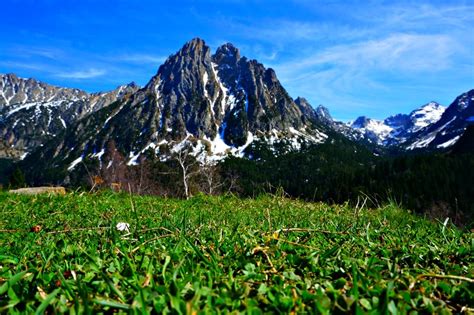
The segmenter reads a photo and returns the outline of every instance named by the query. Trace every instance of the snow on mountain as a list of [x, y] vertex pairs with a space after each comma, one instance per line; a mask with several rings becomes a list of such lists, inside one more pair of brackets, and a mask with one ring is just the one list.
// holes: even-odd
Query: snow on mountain
[[[435, 102], [431, 102], [413, 111], [409, 114], [398, 114], [387, 118], [383, 120], [377, 120], [369, 118], [363, 116], [358, 118], [354, 121], [348, 123], [348, 125], [370, 141], [377, 144], [387, 146], [394, 145], [398, 145], [403, 143], [410, 139], [412, 135], [424, 128], [438, 121], [441, 117], [446, 108]], [[421, 142], [422, 147], [425, 143]]]
[[20, 78], [14, 74], [0, 74], [0, 110], [6, 106], [40, 102], [48, 102], [68, 100], [69, 101], [77, 101], [87, 98], [88, 94], [85, 92], [78, 89], [63, 88], [50, 85], [31, 78], [27, 79]]
[[347, 123], [350, 127], [358, 131], [371, 141], [379, 144], [383, 144], [383, 143], [391, 133], [393, 130], [393, 128], [387, 125], [382, 121], [368, 118], [364, 116], [360, 116], [355, 121]]
[[[461, 137], [467, 128], [474, 124], [471, 118], [474, 114], [474, 89], [462, 94], [455, 99], [448, 108], [445, 109], [439, 119], [432, 123], [425, 126], [413, 133], [411, 138], [402, 144], [408, 149], [426, 148], [433, 149], [444, 149], [450, 147], [456, 143]], [[438, 113], [434, 115], [437, 117]]]
[[37, 148], [53, 137], [58, 135], [74, 122], [122, 98], [127, 94], [140, 89], [133, 83], [121, 86], [111, 92], [96, 93], [90, 94], [84, 91], [53, 86], [36, 80], [19, 78], [14, 74], [0, 75], [0, 137], [0, 157], [20, 157]]
[[409, 132], [412, 133], [416, 132], [429, 125], [433, 124], [439, 120], [446, 109], [447, 108], [435, 102], [431, 102], [411, 112], [409, 116], [412, 123], [412, 125], [409, 129]]
[[[298, 106], [280, 83], [273, 69], [264, 67], [261, 63], [241, 56], [239, 50], [229, 43], [223, 45], [213, 54], [203, 40], [197, 38], [188, 42], [176, 53], [170, 56], [160, 67], [144, 88], [136, 91], [112, 104], [78, 120], [69, 127], [63, 137], [39, 149], [36, 156], [46, 159], [54, 159], [59, 164], [73, 166], [73, 162], [82, 156], [86, 159], [99, 158], [97, 152], [104, 152], [104, 158], [111, 154], [108, 149], [111, 143], [130, 165], [138, 164], [142, 157], [154, 155], [161, 159], [187, 145], [192, 145], [192, 152], [198, 159], [217, 160], [231, 154], [241, 156], [251, 144], [259, 142], [274, 143], [281, 151], [301, 149], [303, 143], [314, 144], [325, 142], [328, 137], [323, 131], [314, 126], [309, 117], [315, 111], [309, 108], [307, 112]], [[328, 116], [321, 107], [319, 112]]]

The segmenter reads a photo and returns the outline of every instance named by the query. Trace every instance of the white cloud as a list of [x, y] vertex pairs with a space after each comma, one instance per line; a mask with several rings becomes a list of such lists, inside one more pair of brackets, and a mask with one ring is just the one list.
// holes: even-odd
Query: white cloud
[[74, 79], [85, 79], [94, 78], [102, 76], [106, 74], [106, 71], [101, 69], [90, 68], [90, 69], [80, 71], [66, 72], [57, 73], [54, 75], [61, 78]]

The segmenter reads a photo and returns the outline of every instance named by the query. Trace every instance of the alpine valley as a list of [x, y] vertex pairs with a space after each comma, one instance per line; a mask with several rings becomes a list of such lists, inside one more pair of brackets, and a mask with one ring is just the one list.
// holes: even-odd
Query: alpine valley
[[[314, 107], [303, 97], [292, 98], [279, 81], [274, 70], [265, 67], [257, 61], [241, 56], [239, 50], [230, 43], [222, 45], [213, 53], [203, 40], [197, 38], [188, 42], [176, 53], [168, 58], [144, 87], [129, 83], [109, 92], [91, 93], [75, 89], [57, 87], [32, 79], [22, 79], [13, 74], [0, 75], [0, 157], [16, 163], [27, 176], [27, 181], [36, 184], [54, 183], [65, 184], [77, 183], [78, 173], [84, 172], [84, 164], [88, 173], [98, 173], [114, 166], [114, 156], [121, 155], [120, 163], [132, 167], [141, 165], [148, 160], [163, 162], [172, 160], [174, 155], [184, 151], [203, 166], [221, 164], [228, 170], [232, 163], [254, 163], [296, 155], [305, 155], [307, 160], [333, 161], [332, 170], [341, 165], [352, 165], [367, 170], [377, 170], [377, 156], [395, 157], [409, 156], [421, 153], [430, 155], [450, 154], [459, 142], [469, 148], [471, 136], [462, 137], [474, 122], [474, 90], [466, 91], [446, 107], [432, 101], [406, 114], [398, 114], [382, 120], [360, 117], [349, 123], [334, 120], [325, 106]], [[347, 195], [336, 196], [296, 190], [293, 195], [306, 197], [310, 196], [336, 201], [347, 200]], [[301, 183], [293, 183], [289, 189], [280, 178], [271, 184], [283, 186], [290, 193], [295, 185], [301, 188]], [[307, 172], [300, 181], [320, 187], [324, 183], [312, 182]], [[308, 171], [321, 180], [320, 163]], [[356, 172], [349, 177], [366, 178]], [[281, 164], [271, 176], [285, 168]], [[238, 176], [242, 179], [246, 173], [238, 166], [241, 171]], [[365, 188], [366, 183], [356, 182]]]

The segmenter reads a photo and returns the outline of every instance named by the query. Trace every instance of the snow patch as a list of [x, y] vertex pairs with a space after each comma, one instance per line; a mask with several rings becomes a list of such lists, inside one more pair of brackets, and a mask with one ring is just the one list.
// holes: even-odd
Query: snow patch
[[35, 114], [38, 114], [39, 108], [41, 106], [47, 107], [54, 106], [59, 106], [61, 103], [61, 101], [56, 101], [52, 102], [48, 102], [44, 103], [37, 102], [24, 104], [17, 106], [16, 106], [8, 112], [7, 111], [6, 117], [8, 117], [17, 112], [22, 110], [26, 110], [31, 108], [36, 107], [36, 111]]
[[140, 157], [140, 153], [139, 151], [136, 155], [132, 150], [129, 154], [129, 161], [127, 163], [128, 166], [135, 166], [139, 164], [138, 161], [139, 155]]
[[62, 117], [59, 117], [59, 119], [62, 124], [64, 128], [68, 128], [67, 127], [66, 123]]
[[433, 134], [433, 133], [428, 136], [428, 137], [415, 141], [414, 143], [407, 147], [408, 150], [412, 150], [416, 148], [422, 148], [428, 146], [436, 137], [436, 133]]
[[99, 152], [95, 153], [90, 157], [95, 158], [96, 158], [100, 160], [101, 160], [102, 157], [105, 152], [105, 150], [103, 149]]
[[[229, 103], [235, 105], [235, 97], [232, 95], [228, 95], [228, 90], [221, 81], [218, 75], [218, 70], [216, 70], [217, 66], [215, 63], [211, 63], [211, 68], [215, 77], [219, 87], [223, 94], [223, 96], [221, 100], [221, 114], [225, 114], [226, 100], [229, 99]], [[231, 110], [232, 108], [234, 106], [231, 106]]]
[[430, 102], [430, 103], [416, 110], [410, 114], [411, 119], [414, 125], [410, 132], [416, 132], [429, 125], [439, 121], [443, 113], [445, 112], [446, 108], [434, 102]]
[[81, 161], [82, 163], [83, 158], [82, 154], [81, 156], [73, 161], [70, 165], [67, 170], [70, 171], [74, 169], [76, 165], [80, 163]]
[[457, 136], [437, 146], [437, 148], [446, 148], [456, 143], [460, 137], [460, 135]]

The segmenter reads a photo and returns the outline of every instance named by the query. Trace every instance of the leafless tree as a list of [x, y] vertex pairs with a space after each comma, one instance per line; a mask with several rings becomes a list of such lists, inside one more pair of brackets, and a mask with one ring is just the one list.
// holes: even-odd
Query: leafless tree
[[199, 173], [199, 167], [198, 162], [191, 153], [191, 145], [187, 144], [182, 148], [176, 151], [174, 155], [174, 159], [178, 162], [181, 170], [181, 176], [184, 189], [184, 195], [187, 200], [191, 195], [189, 187], [190, 179], [194, 176]]
[[200, 168], [200, 172], [201, 182], [200, 180], [201, 191], [211, 195], [218, 193], [220, 188], [224, 185], [223, 180], [222, 182], [218, 164], [214, 163], [206, 157], [204, 162]]

